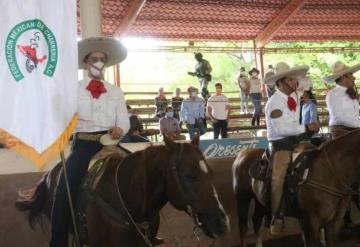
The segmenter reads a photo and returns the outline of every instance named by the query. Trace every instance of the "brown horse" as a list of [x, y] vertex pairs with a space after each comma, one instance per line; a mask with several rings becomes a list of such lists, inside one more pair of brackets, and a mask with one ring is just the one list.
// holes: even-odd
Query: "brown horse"
[[[148, 147], [144, 150], [130, 154], [124, 158], [119, 155], [111, 155], [105, 159], [103, 175], [97, 183], [95, 192], [101, 200], [90, 201], [86, 208], [86, 221], [88, 233], [87, 243], [91, 246], [101, 247], [124, 246], [151, 246], [149, 239], [155, 236], [157, 229], [156, 222], [160, 209], [169, 201], [176, 209], [186, 211], [207, 236], [216, 237], [225, 233], [227, 229], [227, 217], [218, 198], [212, 182], [212, 172], [198, 147], [198, 139], [191, 143], [178, 143], [165, 139], [166, 145]], [[56, 178], [57, 178], [61, 169], [58, 165], [51, 171], [44, 175], [32, 194], [17, 201], [16, 207], [22, 211], [27, 211], [31, 225], [43, 214], [49, 217], [51, 210]], [[127, 214], [127, 210], [133, 219], [134, 225]], [[138, 227], [141, 233], [135, 228]]]
[[[320, 242], [320, 229], [324, 227], [325, 233], [326, 247], [333, 247], [336, 242], [345, 212], [349, 206], [351, 198], [354, 193], [351, 187], [359, 180], [358, 175], [360, 163], [360, 154], [359, 150], [360, 138], [360, 130], [356, 130], [352, 132], [328, 143], [319, 150], [315, 151], [307, 180], [304, 184], [300, 185], [297, 197], [298, 207], [301, 213], [299, 218], [304, 234], [306, 245], [307, 247], [322, 246]], [[237, 201], [238, 221], [242, 246], [246, 246], [247, 221], [250, 201], [255, 198], [255, 211], [252, 218], [254, 227], [254, 231], [257, 238], [257, 247], [262, 246], [259, 232], [265, 212], [264, 208], [256, 198], [253, 192], [251, 179], [249, 175], [249, 168], [263, 154], [264, 150], [260, 149], [248, 149], [240, 152], [233, 164], [233, 180], [234, 190]]]

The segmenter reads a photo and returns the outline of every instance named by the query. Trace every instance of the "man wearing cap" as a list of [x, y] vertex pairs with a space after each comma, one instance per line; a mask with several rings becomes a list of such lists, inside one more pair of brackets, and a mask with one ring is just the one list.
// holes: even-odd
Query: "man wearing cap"
[[260, 123], [261, 104], [262, 92], [261, 85], [261, 81], [258, 77], [260, 71], [255, 68], [251, 68], [253, 69], [249, 71], [249, 73], [251, 77], [249, 81], [250, 83], [250, 96], [252, 100], [254, 111], [252, 119], [252, 126], [255, 126], [255, 120], [258, 127]]
[[267, 102], [265, 109], [265, 113], [267, 128], [267, 135], [272, 158], [271, 159], [272, 164], [271, 197], [271, 206], [273, 218], [271, 223], [270, 230], [272, 234], [276, 235], [281, 233], [284, 227], [284, 219], [282, 201], [283, 187], [288, 166], [291, 160], [291, 156], [293, 148], [300, 140], [302, 135], [306, 130], [313, 131], [317, 131], [319, 127], [318, 123], [312, 123], [305, 126], [301, 125], [299, 121], [300, 115], [300, 109], [299, 105], [300, 101], [296, 93], [298, 81], [298, 76], [305, 73], [310, 68], [307, 66], [303, 66], [291, 68], [286, 63], [282, 62], [277, 64], [274, 75], [265, 78], [265, 83], [275, 83], [278, 89]]
[[[87, 171], [90, 160], [103, 146], [99, 141], [106, 133], [110, 138], [108, 139], [119, 140], [128, 130], [130, 125], [123, 93], [121, 89], [104, 81], [104, 71], [106, 67], [114, 65], [121, 62], [126, 58], [127, 52], [120, 42], [111, 38], [89, 38], [81, 40], [78, 44], [79, 54], [79, 69], [87, 69], [87, 75], [84, 80], [81, 80], [78, 85], [78, 123], [75, 131], [71, 153], [66, 162], [66, 167], [71, 195], [74, 203], [76, 201], [77, 191]], [[51, 218], [51, 234], [50, 247], [64, 247], [68, 246], [68, 233], [71, 220], [69, 204], [64, 179], [64, 174], [62, 173], [55, 192], [54, 201]]]
[[207, 88], [208, 87], [208, 83], [210, 82], [212, 78], [211, 74], [212, 68], [210, 64], [207, 60], [203, 59], [203, 55], [200, 53], [195, 53], [194, 57], [197, 61], [198, 62], [195, 67], [195, 72], [188, 72], [189, 75], [196, 76], [199, 78], [200, 85], [201, 89], [201, 93], [202, 97], [206, 100], [210, 95]]
[[326, 103], [328, 108], [329, 114], [329, 122], [330, 132], [333, 138], [337, 138], [345, 134], [350, 131], [360, 128], [358, 95], [355, 84], [355, 78], [352, 74], [359, 70], [360, 70], [360, 64], [350, 67], [347, 66], [341, 62], [337, 61], [332, 67], [332, 74], [324, 78], [327, 83], [336, 82], [336, 87], [329, 91], [326, 97]]
[[205, 111], [205, 107], [204, 102], [202, 98], [198, 97], [198, 91], [197, 89], [193, 87], [189, 87], [188, 89], [189, 97], [187, 98], [182, 102], [180, 114], [180, 119], [184, 124], [185, 122], [191, 141], [195, 136], [195, 128], [197, 127], [200, 135], [203, 135], [206, 131], [205, 124], [204, 126]]

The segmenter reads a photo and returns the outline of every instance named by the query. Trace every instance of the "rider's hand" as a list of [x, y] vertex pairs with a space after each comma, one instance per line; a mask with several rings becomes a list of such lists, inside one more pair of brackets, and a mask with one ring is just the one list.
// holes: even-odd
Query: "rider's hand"
[[112, 127], [108, 132], [114, 140], [115, 139], [119, 139], [123, 134], [123, 129], [119, 127]]
[[309, 131], [316, 132], [319, 130], [320, 126], [321, 125], [317, 122], [312, 122], [314, 123], [307, 124], [306, 126]]

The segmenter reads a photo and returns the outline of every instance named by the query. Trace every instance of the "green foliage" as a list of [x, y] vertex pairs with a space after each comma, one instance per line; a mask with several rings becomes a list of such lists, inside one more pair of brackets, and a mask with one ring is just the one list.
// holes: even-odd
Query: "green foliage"
[[[189, 76], [186, 72], [193, 71], [196, 63], [192, 53], [165, 53], [161, 52], [157, 53], [141, 53], [129, 52], [128, 58], [121, 65], [121, 78], [122, 86], [125, 91], [152, 92], [157, 91], [159, 87], [164, 87], [165, 91], [174, 91], [178, 86], [184, 92], [190, 85], [199, 87], [199, 83], [196, 77]], [[283, 54], [264, 54], [264, 67], [267, 68], [269, 64], [275, 65], [281, 61], [287, 62], [290, 66], [299, 65], [310, 65], [310, 76], [315, 83], [315, 88], [325, 88], [322, 78], [330, 73], [330, 67], [335, 61], [339, 60], [349, 65], [353, 65], [360, 62], [360, 54], [353, 52], [351, 53], [305, 53]], [[237, 91], [238, 89], [236, 82], [240, 67], [244, 66], [248, 72], [255, 64], [253, 54], [248, 52], [235, 54], [223, 53], [203, 53], [205, 59], [209, 61], [213, 69], [213, 81], [210, 83], [209, 90], [213, 91], [215, 82], [222, 82], [225, 91]], [[334, 47], [360, 47], [360, 42], [323, 42], [319, 43], [303, 42], [272, 42], [266, 47], [279, 48]], [[212, 43], [204, 43], [200, 46], [245, 47], [249, 47], [250, 42], [244, 43], [226, 43], [222, 42]]]

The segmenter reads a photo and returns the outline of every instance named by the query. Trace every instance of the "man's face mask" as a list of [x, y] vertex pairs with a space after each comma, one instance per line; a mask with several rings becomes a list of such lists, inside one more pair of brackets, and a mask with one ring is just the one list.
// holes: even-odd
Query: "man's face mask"
[[104, 62], [100, 61], [99, 61], [97, 62], [96, 62], [92, 64], [90, 64], [90, 71], [91, 75], [95, 76], [96, 77], [100, 77], [103, 73], [105, 66]]
[[220, 88], [216, 88], [216, 92], [217, 94], [221, 94], [222, 93], [222, 89]]
[[197, 93], [198, 95], [197, 91], [192, 91], [191, 94], [192, 97], [197, 97]]
[[253, 77], [256, 77], [257, 75], [256, 71], [255, 73], [254, 71], [252, 74]]
[[166, 117], [174, 117], [174, 112], [166, 112], [165, 115], [166, 113]]

